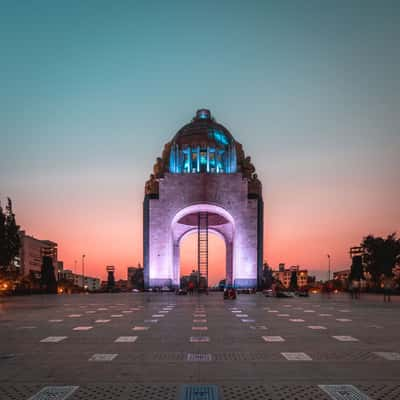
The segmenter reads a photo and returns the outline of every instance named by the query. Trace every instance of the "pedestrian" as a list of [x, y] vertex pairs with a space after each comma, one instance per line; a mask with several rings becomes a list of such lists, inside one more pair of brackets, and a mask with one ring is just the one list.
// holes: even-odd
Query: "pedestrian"
[[382, 279], [381, 287], [383, 288], [384, 298], [384, 302], [391, 302], [391, 295], [393, 287], [393, 281], [390, 277], [386, 276], [383, 276]]

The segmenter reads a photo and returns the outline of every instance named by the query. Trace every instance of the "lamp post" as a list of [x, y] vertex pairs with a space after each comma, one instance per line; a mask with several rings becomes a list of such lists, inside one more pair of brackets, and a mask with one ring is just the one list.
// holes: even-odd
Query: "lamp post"
[[85, 254], [83, 254], [82, 257], [82, 285], [83, 289], [85, 287], [84, 276], [84, 264]]
[[328, 260], [328, 281], [330, 281], [331, 271], [331, 258], [330, 254], [327, 254]]

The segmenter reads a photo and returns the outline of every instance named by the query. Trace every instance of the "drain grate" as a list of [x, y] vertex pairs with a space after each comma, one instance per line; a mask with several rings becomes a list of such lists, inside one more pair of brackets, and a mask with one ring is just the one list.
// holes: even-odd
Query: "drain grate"
[[334, 400], [372, 400], [368, 396], [363, 393], [354, 386], [352, 385], [319, 385], [320, 388], [326, 393]]
[[192, 362], [207, 362], [212, 361], [212, 355], [209, 353], [188, 353], [187, 356], [187, 361]]
[[181, 390], [181, 394], [180, 399], [183, 400], [218, 400], [219, 398], [218, 391], [218, 387], [215, 385], [183, 385]]
[[29, 399], [30, 400], [63, 400], [68, 398], [72, 393], [78, 389], [78, 386], [47, 386], [49, 387], [45, 387], [36, 394]]

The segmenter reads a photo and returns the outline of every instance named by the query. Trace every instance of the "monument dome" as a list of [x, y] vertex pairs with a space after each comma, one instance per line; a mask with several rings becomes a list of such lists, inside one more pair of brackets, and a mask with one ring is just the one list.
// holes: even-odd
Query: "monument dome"
[[176, 134], [170, 144], [169, 165], [169, 172], [174, 173], [235, 173], [237, 169], [236, 143], [231, 134], [224, 126], [216, 122], [212, 117], [210, 111], [206, 109], [199, 109], [192, 121], [181, 128]]

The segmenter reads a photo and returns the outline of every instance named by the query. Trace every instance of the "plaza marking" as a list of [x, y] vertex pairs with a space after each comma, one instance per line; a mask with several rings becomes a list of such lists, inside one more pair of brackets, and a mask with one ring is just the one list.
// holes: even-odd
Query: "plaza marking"
[[263, 340], [266, 342], [283, 342], [286, 340], [280, 336], [262, 336]]
[[58, 343], [68, 338], [66, 337], [68, 336], [50, 336], [41, 340], [40, 342], [45, 343]]
[[193, 319], [193, 323], [207, 323], [207, 319]]
[[136, 326], [131, 329], [134, 331], [143, 331], [148, 330], [151, 328], [148, 326]]
[[97, 312], [93, 310], [92, 310], [90, 311], [86, 311], [87, 314], [92, 314]]
[[318, 314], [319, 316], [324, 317], [329, 317], [333, 315], [331, 314]]
[[303, 352], [283, 352], [281, 353], [287, 360], [292, 361], [311, 361], [312, 359], [309, 355]]
[[327, 328], [323, 326], [315, 325], [310, 325], [312, 326], [307, 326], [307, 328], [314, 330], [326, 330]]
[[353, 385], [349, 385], [317, 385], [320, 389], [330, 396], [331, 399], [336, 400], [371, 400], [369, 396], [366, 395]]
[[203, 331], [207, 331], [208, 329], [208, 327], [204, 326], [194, 326], [193, 325], [192, 330]]
[[155, 314], [151, 316], [153, 317], [151, 318], [156, 318], [165, 317], [165, 315], [161, 314]]
[[92, 329], [94, 327], [90, 326], [79, 326], [72, 329], [75, 331], [87, 331]]
[[235, 316], [240, 318], [244, 317], [244, 318], [248, 317], [248, 314], [235, 314]]
[[100, 311], [104, 311], [109, 309], [107, 308], [99, 308], [96, 310]]
[[68, 316], [68, 317], [73, 318], [81, 317], [83, 315], [81, 314], [71, 314], [69, 315]]
[[192, 362], [208, 362], [212, 361], [212, 355], [209, 353], [188, 353], [187, 356], [187, 361]]
[[138, 338], [138, 336], [120, 336], [114, 341], [117, 343], [131, 343], [136, 342], [136, 341]]
[[65, 400], [75, 392], [80, 386], [47, 386], [43, 388], [38, 392], [27, 400]]
[[331, 337], [339, 341], [344, 342], [354, 342], [359, 341], [359, 340], [351, 336], [339, 335], [341, 336], [333, 336]]
[[125, 310], [127, 311], [122, 311], [122, 313], [133, 313], [133, 311], [131, 310]]
[[35, 329], [38, 327], [34, 326], [22, 326], [20, 327], [15, 328], [17, 329]]
[[267, 312], [272, 313], [277, 313], [280, 311], [276, 310], [270, 310]]
[[199, 318], [206, 317], [206, 314], [193, 314], [194, 317]]
[[158, 319], [148, 319], [143, 321], [146, 323], [157, 323], [158, 321]]
[[241, 319], [242, 322], [247, 323], [252, 323], [256, 321], [253, 319]]
[[118, 355], [119, 354], [107, 354], [97, 353], [91, 356], [88, 361], [93, 361], [97, 362], [110, 361], [114, 360]]
[[336, 319], [336, 321], [341, 322], [350, 322], [353, 320], [349, 319], [343, 318], [340, 318]]
[[347, 309], [343, 309], [341, 310], [337, 310], [340, 312], [344, 313], [348, 313], [351, 311]]
[[287, 314], [277, 314], [278, 317], [288, 317], [291, 315]]
[[111, 316], [112, 318], [116, 318], [123, 317], [123, 315], [121, 314], [112, 314]]
[[268, 328], [264, 325], [253, 325], [249, 326], [250, 329], [257, 330], [255, 329], [263, 330], [267, 330]]
[[166, 314], [170, 311], [162, 310], [158, 312], [161, 314]]
[[315, 311], [313, 310], [303, 310], [304, 313], [315, 313]]
[[210, 338], [207, 336], [191, 336], [189, 341], [192, 343], [203, 343], [210, 342]]
[[394, 361], [400, 361], [400, 353], [396, 352], [374, 352], [374, 354], [387, 360]]
[[108, 319], [99, 319], [94, 321], [96, 322], [94, 323], [107, 323], [111, 321]]
[[285, 305], [283, 306], [285, 307], [292, 307], [292, 305], [287, 304]]
[[366, 327], [370, 328], [383, 329], [383, 326], [377, 325], [369, 325]]
[[305, 322], [305, 320], [297, 318], [295, 319], [289, 319], [289, 321], [293, 322], [297, 322], [295, 323], [300, 322]]
[[235, 313], [240, 313], [243, 311], [239, 310], [233, 310], [230, 312]]
[[62, 322], [65, 320], [61, 319], [52, 319], [47, 322], [56, 323]]
[[179, 400], [218, 400], [219, 398], [218, 385], [206, 385], [186, 384], [182, 386], [180, 395]]

